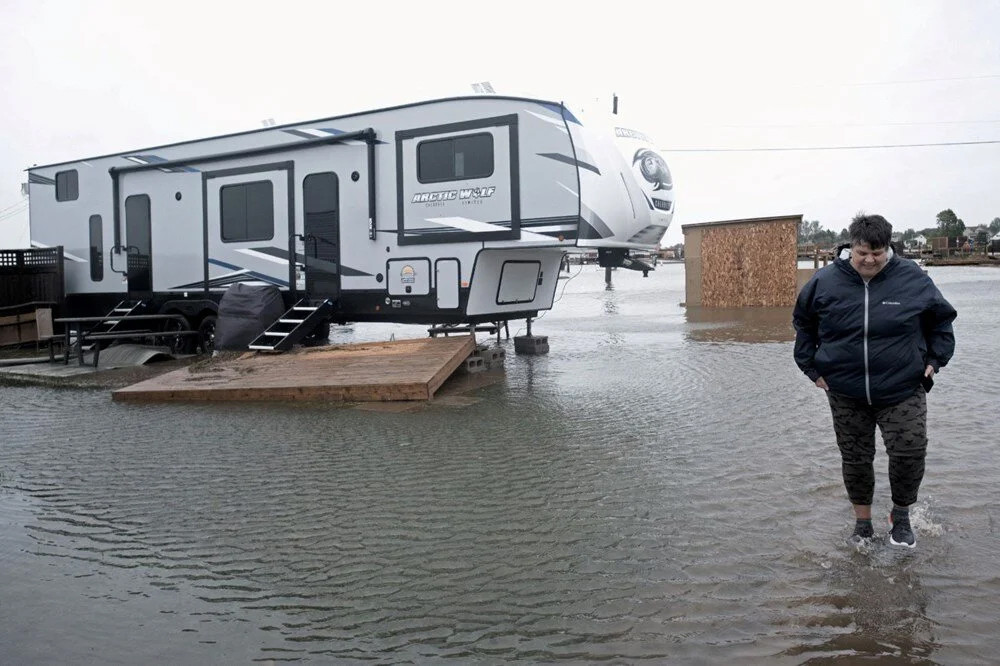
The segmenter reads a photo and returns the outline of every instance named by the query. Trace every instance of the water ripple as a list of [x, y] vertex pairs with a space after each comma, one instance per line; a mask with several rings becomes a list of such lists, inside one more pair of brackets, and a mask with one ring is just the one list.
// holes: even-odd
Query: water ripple
[[[616, 289], [604, 291], [600, 273], [572, 281], [559, 307], [536, 324], [540, 333], [552, 335], [553, 353], [539, 358], [508, 356], [506, 381], [484, 386], [461, 408], [430, 405], [411, 412], [365, 411], [332, 405], [121, 405], [100, 392], [0, 388], [0, 590], [0, 641], [28, 661], [72, 660], [95, 648], [108, 661], [156, 660], [169, 650], [181, 661], [255, 660], [476, 661], [751, 661], [799, 663], [857, 656], [944, 662], [987, 660], [1000, 648], [994, 630], [1000, 528], [989, 511], [999, 500], [993, 427], [980, 415], [991, 411], [1000, 381], [981, 360], [991, 351], [1000, 298], [983, 303], [982, 280], [948, 279], [942, 288], [960, 309], [959, 352], [930, 397], [932, 443], [922, 500], [913, 514], [921, 545], [910, 558], [898, 558], [883, 547], [857, 552], [842, 541], [850, 529], [826, 399], [793, 368], [785, 321], [770, 314], [704, 323], [683, 313], [676, 273], [643, 281], [616, 275]], [[31, 603], [37, 598], [57, 600], [79, 622], [70, 629]], [[884, 453], [879, 456], [877, 503], [888, 506]], [[55, 654], [30, 639], [32, 625], [47, 629]]]

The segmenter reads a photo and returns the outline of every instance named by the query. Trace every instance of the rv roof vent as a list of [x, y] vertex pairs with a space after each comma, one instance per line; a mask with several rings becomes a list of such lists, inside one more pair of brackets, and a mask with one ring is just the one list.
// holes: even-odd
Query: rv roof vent
[[490, 82], [486, 81], [482, 82], [476, 83], [471, 84], [473, 89], [476, 94], [495, 94], [495, 91]]

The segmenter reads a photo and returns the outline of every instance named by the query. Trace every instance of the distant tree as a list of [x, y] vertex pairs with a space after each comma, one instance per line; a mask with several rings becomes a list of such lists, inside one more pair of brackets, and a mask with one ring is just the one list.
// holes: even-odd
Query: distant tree
[[918, 234], [913, 228], [909, 228], [902, 233], [901, 240], [906, 241], [912, 240]]
[[939, 233], [950, 238], [955, 238], [961, 235], [965, 230], [965, 224], [951, 209], [947, 209], [938, 213], [936, 219]]
[[838, 241], [843, 243], [850, 242], [850, 235], [849, 230], [846, 228], [839, 233], [838, 237]]
[[826, 230], [824, 233], [824, 245], [832, 247], [836, 245], [838, 241], [838, 232], [831, 230]]
[[988, 243], [990, 238], [990, 234], [988, 230], [981, 227], [977, 232], [974, 239], [976, 247], [984, 247]]
[[989, 225], [989, 230], [992, 236], [996, 234], [1000, 232], [1000, 217], [995, 217]]
[[821, 229], [821, 226], [818, 220], [804, 220], [799, 226], [798, 241], [800, 244], [811, 243], [815, 242], [814, 238]]

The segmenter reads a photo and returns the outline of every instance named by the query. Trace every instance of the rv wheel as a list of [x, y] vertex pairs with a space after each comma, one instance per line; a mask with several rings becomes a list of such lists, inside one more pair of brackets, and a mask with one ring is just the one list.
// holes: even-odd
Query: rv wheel
[[170, 335], [176, 331], [182, 331], [190, 329], [186, 319], [182, 321], [178, 319], [167, 320], [164, 326], [164, 334], [157, 339], [157, 343], [170, 348], [172, 353], [177, 354], [189, 354], [193, 352], [197, 343], [191, 336], [185, 335]]
[[199, 326], [198, 332], [199, 332], [198, 338], [201, 353], [210, 354], [214, 351], [214, 345], [216, 325], [216, 317], [213, 315], [209, 315], [204, 318]]

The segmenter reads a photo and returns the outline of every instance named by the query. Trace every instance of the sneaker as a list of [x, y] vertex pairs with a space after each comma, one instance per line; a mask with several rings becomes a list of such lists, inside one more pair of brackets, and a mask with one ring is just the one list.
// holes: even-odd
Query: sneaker
[[891, 528], [889, 535], [889, 544], [896, 546], [900, 546], [910, 548], [915, 548], [916, 542], [915, 535], [910, 525], [908, 512], [904, 513], [893, 510], [889, 516], [889, 521]]

